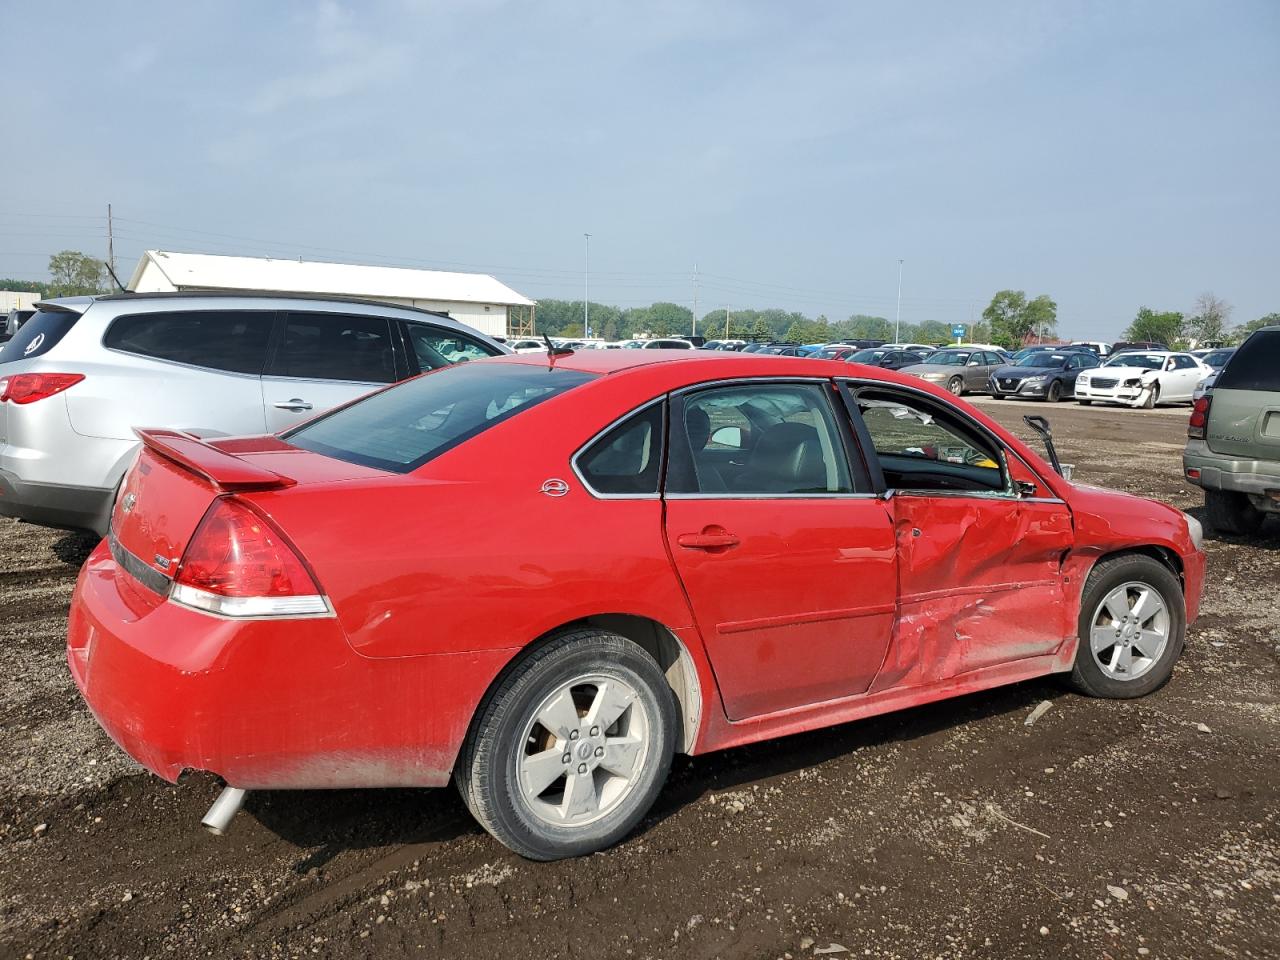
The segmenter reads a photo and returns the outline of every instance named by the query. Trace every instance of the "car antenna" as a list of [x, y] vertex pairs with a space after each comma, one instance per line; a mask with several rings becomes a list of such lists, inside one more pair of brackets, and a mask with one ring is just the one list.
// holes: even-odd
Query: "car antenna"
[[125, 287], [121, 283], [115, 273], [110, 263], [104, 262], [103, 265], [120, 292], [127, 292]]
[[555, 346], [550, 340], [548, 335], [544, 333], [543, 338], [546, 345], [549, 362], [554, 365], [554, 358], [558, 356], [564, 356], [571, 355], [575, 352], [570, 348], [566, 346]]

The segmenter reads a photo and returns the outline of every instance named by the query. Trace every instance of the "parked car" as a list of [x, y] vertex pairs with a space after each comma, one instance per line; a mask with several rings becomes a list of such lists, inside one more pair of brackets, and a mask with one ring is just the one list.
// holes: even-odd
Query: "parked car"
[[884, 345], [884, 341], [876, 339], [847, 338], [836, 342], [841, 344], [853, 347], [856, 349], [867, 349], [880, 347]]
[[272, 432], [292, 427], [320, 412], [385, 385], [450, 363], [505, 353], [507, 349], [446, 316], [374, 302], [260, 295], [126, 294], [40, 302], [36, 315], [0, 351], [0, 405], [5, 427], [0, 445], [0, 514], [58, 527], [85, 528], [104, 535], [115, 490], [137, 447], [136, 427], [171, 427], [210, 436]]
[[902, 368], [903, 372], [946, 387], [953, 395], [960, 396], [967, 392], [988, 392], [990, 388], [990, 377], [992, 372], [1005, 364], [1005, 359], [991, 351], [964, 349], [946, 349], [936, 351], [915, 365]]
[[[611, 350], [548, 358], [522, 354], [455, 366], [385, 390], [275, 437], [203, 440], [172, 431], [149, 431], [113, 514], [111, 535], [88, 558], [72, 595], [67, 657], [75, 682], [106, 732], [144, 767], [173, 782], [184, 769], [212, 771], [229, 785], [205, 821], [224, 830], [245, 789], [455, 785], [478, 822], [520, 855], [540, 860], [587, 854], [621, 840], [642, 820], [662, 788], [674, 753], [701, 754], [1058, 672], [1088, 695], [1125, 699], [1153, 692], [1168, 680], [1200, 602], [1204, 565], [1198, 522], [1153, 500], [1072, 485], [998, 423], [915, 378], [833, 362], [709, 354], [694, 363]], [[504, 511], [520, 523], [476, 522]]]
[[903, 350], [927, 356], [937, 351], [938, 347], [931, 345], [915, 343], [891, 343], [879, 345], [886, 349]]
[[1099, 366], [1099, 357], [1088, 351], [1072, 351], [1042, 350], [1027, 355], [1012, 364], [999, 367], [991, 374], [990, 391], [994, 397], [1007, 399], [1015, 397], [1039, 399], [1055, 402], [1074, 395], [1076, 378], [1082, 370]]
[[1209, 526], [1228, 534], [1256, 533], [1267, 514], [1280, 514], [1280, 325], [1265, 327], [1253, 333], [1236, 351], [1222, 371], [1217, 374], [1211, 390], [1195, 401], [1183, 458], [1185, 479], [1204, 490]]
[[545, 340], [534, 338], [526, 338], [522, 339], [516, 339], [507, 343], [508, 347], [515, 352], [520, 353], [545, 353], [547, 349]]
[[695, 345], [688, 340], [680, 338], [655, 338], [644, 341], [643, 345], [645, 349], [675, 349], [686, 350], [695, 349]]
[[822, 359], [845, 360], [859, 349], [851, 345], [840, 343], [832, 343], [823, 346], [813, 355]]
[[1130, 351], [1134, 350], [1143, 351], [1168, 351], [1169, 347], [1163, 343], [1151, 341], [1123, 342], [1114, 343], [1111, 350], [1112, 354], [1124, 351]]
[[1086, 349], [1094, 353], [1102, 359], [1106, 359], [1112, 353], [1112, 345], [1106, 342], [1100, 341], [1073, 341], [1070, 346]]
[[736, 351], [740, 350], [746, 345], [746, 341], [738, 339], [714, 339], [704, 342], [699, 349], [705, 350]]
[[1192, 355], [1206, 365], [1212, 368], [1214, 372], [1219, 372], [1224, 368], [1236, 349], [1235, 347], [1225, 347], [1190, 351]]
[[1192, 402], [1196, 385], [1212, 371], [1190, 354], [1164, 351], [1129, 351], [1115, 352], [1102, 366], [1081, 373], [1077, 378], [1075, 394], [1078, 403], [1088, 405], [1096, 401], [1151, 408], [1162, 402]]
[[891, 370], [900, 370], [905, 367], [918, 364], [921, 358], [919, 354], [901, 350], [894, 350], [886, 348], [863, 349], [843, 358], [848, 362], [865, 364]]
[[800, 356], [801, 345], [792, 342], [776, 341], [765, 345], [757, 352], [764, 355], [783, 356], [793, 357]]
[[36, 310], [24, 309], [12, 309], [7, 313], [4, 325], [0, 332], [0, 343], [4, 343], [13, 338], [21, 327], [34, 316]]

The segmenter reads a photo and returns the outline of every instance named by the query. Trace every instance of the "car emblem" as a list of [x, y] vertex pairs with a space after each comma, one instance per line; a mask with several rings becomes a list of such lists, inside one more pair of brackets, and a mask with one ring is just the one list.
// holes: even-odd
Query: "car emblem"
[[23, 355], [26, 356], [31, 354], [40, 348], [43, 344], [45, 340], [45, 335], [43, 332], [38, 334], [27, 346], [24, 350]]
[[135, 507], [137, 498], [136, 493], [130, 492], [123, 498], [122, 505], [122, 509], [125, 514], [130, 513]]
[[562, 479], [554, 478], [545, 480], [541, 487], [541, 492], [545, 495], [558, 498], [564, 496], [568, 493], [570, 488], [568, 483]]

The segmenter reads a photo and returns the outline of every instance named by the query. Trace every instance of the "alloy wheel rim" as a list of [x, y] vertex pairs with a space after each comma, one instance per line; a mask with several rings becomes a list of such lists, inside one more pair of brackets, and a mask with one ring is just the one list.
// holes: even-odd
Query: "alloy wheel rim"
[[963, 389], [963, 381], [959, 378], [954, 378], [949, 384], [950, 392], [954, 395], [960, 395]]
[[632, 793], [644, 769], [649, 747], [651, 723], [644, 704], [635, 687], [616, 677], [592, 673], [562, 683], [540, 702], [525, 725], [516, 762], [519, 794], [530, 814], [553, 826], [583, 826], [610, 814]]
[[1148, 583], [1132, 581], [1118, 586], [1107, 594], [1095, 609], [1091, 623], [1089, 642], [1094, 661], [1107, 678], [1126, 682], [1136, 680], [1143, 676], [1159, 661], [1169, 642], [1171, 618], [1162, 595]]

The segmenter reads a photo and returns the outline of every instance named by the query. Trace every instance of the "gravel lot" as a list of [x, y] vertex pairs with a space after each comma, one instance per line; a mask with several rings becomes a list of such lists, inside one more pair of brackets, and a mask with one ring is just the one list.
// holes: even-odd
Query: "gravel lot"
[[[136, 768], [98, 729], [77, 697], [62, 658], [66, 612], [74, 575], [91, 544], [74, 535], [0, 522], [0, 957], [379, 956], [792, 957], [995, 957], [1276, 957], [1280, 946], [1280, 524], [1253, 541], [1211, 541], [1206, 603], [1172, 683], [1149, 699], [1126, 703], [1084, 700], [1046, 679], [802, 736], [676, 763], [671, 782], [644, 828], [617, 849], [582, 860], [546, 865], [521, 861], [477, 829], [451, 790], [254, 794], [227, 839], [210, 838], [197, 824], [218, 785], [200, 774], [174, 788]], [[983, 407], [1011, 425], [1031, 410], [1051, 416], [1064, 461], [1076, 463], [1076, 479], [1160, 498], [1197, 513], [1201, 497], [1179, 477], [1186, 409], [1139, 411], [982, 400]], [[1024, 721], [1042, 700], [1053, 706], [1030, 727]]]

